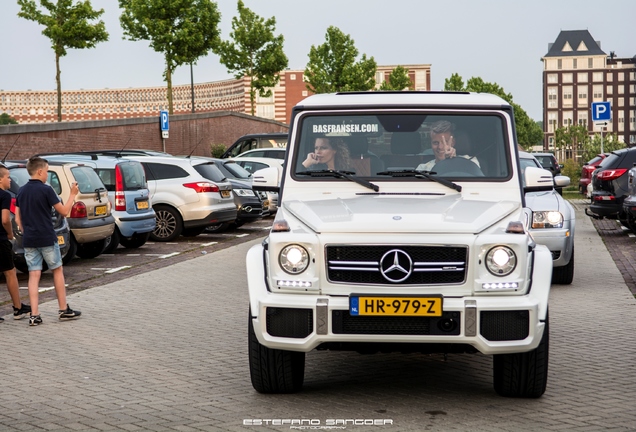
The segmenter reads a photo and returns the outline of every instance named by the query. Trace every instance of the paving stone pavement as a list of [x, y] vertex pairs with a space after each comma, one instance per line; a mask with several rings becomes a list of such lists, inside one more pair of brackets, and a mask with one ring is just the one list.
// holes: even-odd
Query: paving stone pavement
[[0, 352], [2, 356], [2, 386], [0, 390], [0, 431], [243, 431], [290, 430], [289, 425], [245, 426], [245, 419], [316, 419], [325, 427], [329, 419], [391, 419], [393, 426], [346, 426], [346, 430], [421, 431], [636, 431], [636, 302], [589, 218], [577, 212], [575, 282], [570, 286], [553, 285], [550, 304], [551, 342], [549, 382], [546, 394], [537, 400], [499, 398], [492, 389], [491, 357], [479, 355], [364, 354], [314, 351], [308, 354], [304, 392], [292, 395], [260, 395], [251, 388], [247, 356], [247, 299], [244, 257], [253, 241], [71, 295], [68, 302], [84, 314], [78, 321], [58, 322], [55, 301], [40, 305], [44, 324], [36, 328], [6, 316], [0, 327]]

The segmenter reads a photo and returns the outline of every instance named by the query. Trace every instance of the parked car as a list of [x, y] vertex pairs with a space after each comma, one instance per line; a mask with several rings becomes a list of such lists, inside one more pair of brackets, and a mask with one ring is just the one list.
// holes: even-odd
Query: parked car
[[[111, 205], [108, 199], [108, 193], [102, 181], [91, 167], [73, 162], [64, 162], [53, 160], [49, 161], [48, 183], [60, 197], [63, 202], [69, 200], [71, 185], [74, 181], [78, 183], [79, 192], [70, 213], [66, 218], [70, 229], [70, 234], [67, 253], [63, 258], [63, 263], [68, 264], [76, 255], [82, 258], [93, 258], [101, 254], [106, 246], [107, 240], [113, 233], [115, 226], [115, 220], [111, 213]], [[23, 178], [21, 185], [30, 178], [26, 170], [26, 163], [22, 168], [18, 168], [12, 175]]]
[[[552, 255], [553, 263], [552, 284], [571, 284], [574, 276], [574, 249], [575, 211], [571, 204], [552, 188], [546, 191], [529, 192], [525, 193], [526, 205], [532, 212], [532, 220], [528, 225], [529, 232], [535, 241], [548, 247]], [[525, 167], [542, 167], [540, 163], [532, 154], [519, 151], [520, 165], [525, 178]], [[566, 176], [556, 175], [553, 180], [556, 187], [567, 187], [570, 183], [570, 179]]]
[[628, 170], [628, 175], [627, 173], [628, 180], [627, 189], [628, 187], [627, 195], [623, 202], [623, 212], [626, 216], [627, 225], [632, 232], [636, 233], [636, 165]]
[[[249, 182], [252, 186], [253, 182], [253, 177], [251, 173], [245, 169], [233, 159], [222, 159], [223, 163], [222, 169], [228, 178], [232, 178]], [[254, 191], [261, 201], [262, 209], [262, 216], [266, 217], [270, 215], [270, 205], [267, 192], [255, 190]]]
[[554, 175], [552, 176], [560, 175], [563, 165], [558, 163], [557, 159], [553, 153], [543, 153], [537, 152], [532, 154], [540, 163], [543, 168], [548, 170]]
[[601, 163], [597, 169], [593, 172], [591, 182], [593, 188], [590, 206], [586, 210], [586, 215], [600, 219], [604, 218], [617, 219], [625, 226], [629, 226], [627, 219], [627, 215], [623, 207], [623, 202], [628, 193], [628, 171], [633, 167], [636, 162], [636, 148], [626, 148], [611, 152]]
[[100, 155], [89, 152], [76, 152], [78, 153], [52, 154], [40, 154], [48, 160], [71, 161], [84, 164], [93, 168], [106, 187], [116, 225], [112, 235], [108, 239], [104, 252], [113, 252], [120, 244], [127, 248], [138, 248], [145, 244], [149, 237], [156, 227], [155, 212], [149, 199], [149, 192], [144, 170], [140, 162], [120, 157]]
[[230, 158], [235, 157], [249, 150], [254, 149], [281, 148], [287, 148], [288, 133], [273, 133], [251, 134], [245, 135], [241, 137], [230, 146], [222, 156], [222, 158]]
[[[24, 251], [22, 240], [22, 232], [18, 228], [14, 218], [15, 214], [15, 198], [20, 187], [24, 185], [30, 178], [26, 169], [26, 163], [8, 162], [2, 164], [9, 169], [11, 181], [11, 185], [8, 191], [11, 196], [11, 201], [10, 216], [15, 240], [13, 241], [14, 263], [15, 267], [21, 272], [28, 273], [28, 267], [25, 260]], [[62, 258], [64, 259], [68, 253], [70, 240], [70, 229], [66, 218], [60, 216], [56, 210], [52, 207], [51, 212], [53, 226], [57, 236]], [[47, 264], [43, 261], [43, 270], [47, 270]]]
[[[238, 156], [238, 157], [231, 159], [241, 166], [247, 171], [252, 174], [259, 170], [272, 167], [277, 169], [278, 173], [279, 182], [282, 177], [283, 167], [283, 160], [271, 158], [262, 158]], [[269, 204], [269, 209], [271, 214], [275, 213], [278, 208], [278, 192], [266, 191]]]
[[283, 160], [285, 159], [286, 149], [284, 148], [273, 148], [269, 149], [255, 149], [246, 151], [235, 157], [248, 157], [271, 158]]
[[592, 173], [597, 169], [600, 164], [605, 158], [608, 154], [598, 154], [593, 158], [589, 161], [584, 164], [581, 170], [581, 174], [579, 182], [579, 191], [582, 195], [587, 193], [587, 188], [591, 181]]
[[195, 236], [201, 233], [207, 226], [234, 221], [237, 215], [237, 211], [233, 196], [231, 184], [227, 181], [213, 181], [209, 179], [218, 169], [213, 162], [198, 158], [185, 158], [169, 156], [128, 155], [125, 158], [135, 160], [141, 163], [145, 171], [152, 205], [156, 213], [156, 227], [149, 237], [155, 241], [172, 241], [180, 235]]

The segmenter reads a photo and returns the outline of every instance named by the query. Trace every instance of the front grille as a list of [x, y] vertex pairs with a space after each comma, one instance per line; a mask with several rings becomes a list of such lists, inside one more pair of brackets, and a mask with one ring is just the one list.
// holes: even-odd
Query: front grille
[[529, 312], [525, 310], [521, 311], [482, 311], [480, 314], [480, 332], [483, 337], [490, 341], [499, 341], [522, 340], [528, 336], [529, 332]]
[[372, 285], [387, 284], [433, 285], [438, 284], [459, 284], [465, 281], [468, 252], [467, 247], [453, 246], [389, 246], [327, 246], [326, 251], [328, 278], [330, 282]]
[[348, 310], [336, 310], [332, 312], [332, 332], [335, 334], [355, 334], [412, 335], [459, 335], [461, 326], [461, 316], [459, 312], [444, 312], [442, 317], [397, 317], [375, 316], [351, 316]]
[[313, 332], [313, 316], [312, 309], [276, 308], [266, 308], [266, 324], [268, 334], [278, 337], [297, 338], [304, 338]]

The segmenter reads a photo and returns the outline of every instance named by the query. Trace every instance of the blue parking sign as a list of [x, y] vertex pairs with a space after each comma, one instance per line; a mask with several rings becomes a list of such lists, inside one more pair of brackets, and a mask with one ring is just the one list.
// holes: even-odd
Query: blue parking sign
[[169, 129], [169, 120], [168, 111], [164, 110], [160, 111], [160, 117], [161, 131], [168, 131]]
[[607, 121], [611, 120], [611, 105], [609, 101], [604, 102], [593, 102], [591, 105], [592, 117], [592, 121], [595, 122]]

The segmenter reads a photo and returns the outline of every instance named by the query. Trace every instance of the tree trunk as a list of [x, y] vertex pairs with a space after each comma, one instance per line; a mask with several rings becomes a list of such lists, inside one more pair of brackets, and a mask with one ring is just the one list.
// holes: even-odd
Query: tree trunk
[[61, 74], [59, 62], [60, 57], [57, 51], [55, 55], [56, 63], [56, 75], [57, 97], [57, 112], [58, 122], [62, 122], [62, 108], [61, 85]]
[[167, 93], [168, 102], [169, 110], [169, 115], [173, 115], [173, 99], [172, 92], [171, 69], [169, 65], [167, 65], [166, 71]]

